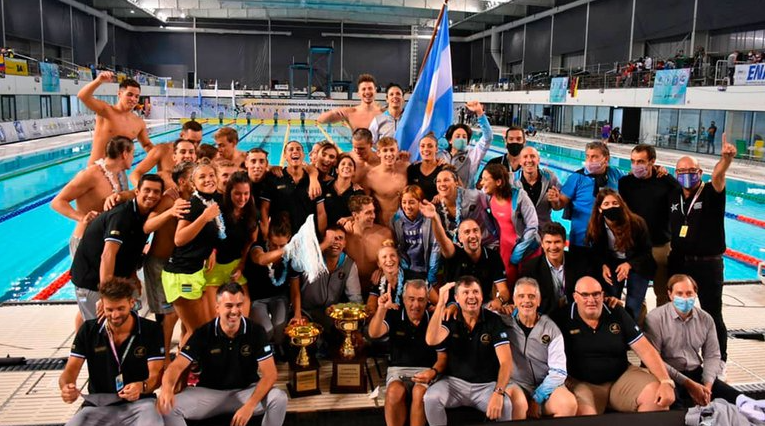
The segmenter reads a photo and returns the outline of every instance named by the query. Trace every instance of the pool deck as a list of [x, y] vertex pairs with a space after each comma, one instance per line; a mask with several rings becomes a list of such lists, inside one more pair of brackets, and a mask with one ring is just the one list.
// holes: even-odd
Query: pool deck
[[[67, 356], [74, 336], [73, 319], [77, 309], [75, 304], [37, 304], [9, 305], [0, 306], [0, 323], [6, 325], [23, 323], [25, 326], [7, 326], [0, 328], [0, 356], [22, 356], [31, 360], [45, 358], [59, 358]], [[42, 370], [32, 371], [0, 371], [0, 425], [35, 425], [62, 424], [74, 414], [81, 401], [69, 406], [61, 401], [57, 382], [62, 370]], [[723, 299], [725, 320], [729, 329], [765, 329], [765, 290], [761, 284], [731, 285], [725, 287]], [[327, 393], [331, 365], [325, 363], [321, 371], [322, 395], [289, 400], [288, 413], [300, 413], [333, 410], [378, 409], [382, 419], [384, 403], [384, 386], [377, 397], [371, 397], [366, 394], [337, 395]], [[765, 366], [762, 362], [762, 356], [765, 352], [765, 342], [730, 338], [728, 347], [729, 355], [727, 370], [727, 381], [733, 385], [752, 384], [765, 384]], [[284, 390], [288, 376], [287, 364], [282, 363], [278, 365], [279, 373], [278, 387]], [[368, 363], [374, 386], [383, 384], [372, 359]], [[84, 367], [76, 383], [81, 387], [86, 386], [87, 372]], [[649, 307], [653, 307], [656, 301], [651, 291], [646, 298]], [[384, 360], [379, 360], [380, 368], [384, 367]], [[633, 353], [630, 357], [634, 363], [636, 359]]]

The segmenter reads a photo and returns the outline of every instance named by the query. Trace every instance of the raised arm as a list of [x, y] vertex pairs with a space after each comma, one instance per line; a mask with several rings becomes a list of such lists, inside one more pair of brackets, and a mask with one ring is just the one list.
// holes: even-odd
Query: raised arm
[[726, 173], [737, 153], [735, 146], [726, 142], [726, 133], [723, 133], [722, 138], [722, 142], [721, 157], [715, 166], [712, 175], [712, 184], [714, 188], [718, 193], [723, 191], [725, 189]]
[[317, 118], [317, 122], [321, 124], [335, 123], [341, 121], [347, 121], [347, 114], [348, 110], [353, 109], [348, 107], [341, 107], [323, 113]]
[[454, 256], [456, 249], [454, 243], [449, 238], [443, 226], [442, 226], [440, 217], [436, 211], [435, 205], [424, 199], [421, 206], [421, 212], [424, 217], [431, 219], [433, 233], [444, 258], [448, 259]]
[[434, 312], [428, 324], [425, 340], [428, 345], [435, 346], [443, 342], [448, 337], [449, 333], [448, 329], [443, 325], [443, 321], [445, 306], [449, 298], [449, 291], [455, 287], [455, 283], [451, 282], [442, 286], [439, 291], [439, 298]]
[[[159, 164], [161, 160], [162, 149], [151, 150], [142, 161], [137, 164], [129, 176], [130, 183], [135, 187], [138, 187], [138, 183], [140, 179], [144, 174], [149, 173], [150, 170]], [[175, 186], [174, 182], [172, 186]]]
[[78, 92], [77, 96], [79, 100], [98, 115], [103, 116], [108, 116], [111, 110], [111, 106], [107, 103], [94, 97], [95, 92], [103, 83], [112, 81], [114, 76], [112, 72], [104, 71], [99, 74], [94, 80], [86, 85]]

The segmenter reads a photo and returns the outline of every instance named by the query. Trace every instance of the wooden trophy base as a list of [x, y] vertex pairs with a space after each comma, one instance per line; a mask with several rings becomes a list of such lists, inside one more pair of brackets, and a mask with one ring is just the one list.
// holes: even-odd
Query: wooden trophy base
[[288, 392], [291, 398], [295, 398], [321, 394], [319, 383], [319, 366], [317, 362], [312, 360], [309, 366], [303, 367], [290, 362], [290, 379], [287, 385]]
[[338, 358], [333, 361], [332, 378], [330, 388], [330, 392], [336, 394], [359, 393], [367, 393], [366, 357], [361, 356], [355, 359], [346, 359]]

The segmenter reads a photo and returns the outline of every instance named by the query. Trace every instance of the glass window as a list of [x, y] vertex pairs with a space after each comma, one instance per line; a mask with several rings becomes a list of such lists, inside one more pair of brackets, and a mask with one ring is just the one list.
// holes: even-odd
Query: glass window
[[563, 106], [563, 118], [562, 123], [561, 132], [565, 134], [572, 134], [574, 129], [573, 116], [573, 112], [575, 107], [569, 106]]
[[42, 112], [40, 96], [38, 95], [27, 95], [28, 100], [29, 114], [29, 119], [38, 119], [42, 118]]
[[765, 156], [765, 112], [756, 112], [754, 115], [754, 122], [752, 134], [752, 148], [749, 153], [751, 157], [762, 161]]
[[60, 117], [64, 116], [62, 113], [62, 96], [58, 95], [54, 95], [52, 96], [51, 97], [51, 103], [52, 117]]
[[20, 121], [30, 119], [29, 102], [29, 97], [24, 95], [17, 95], [16, 98], [16, 107], [17, 115], [16, 119]]
[[656, 145], [660, 147], [665, 147], [673, 149], [677, 148], [678, 124], [678, 111], [673, 109], [660, 109], [658, 117], [658, 136]]
[[727, 111], [725, 131], [728, 143], [734, 144], [739, 152], [739, 155], [747, 155], [746, 151], [751, 143], [750, 139], [752, 130], [752, 123], [753, 113], [751, 112]]
[[699, 134], [701, 130], [699, 126], [700, 110], [680, 110], [679, 114], [677, 146], [677, 149], [689, 151], [696, 151], [698, 144]]
[[658, 109], [641, 109], [640, 134], [640, 142], [649, 144], [656, 145], [658, 137], [657, 131], [658, 121]]
[[584, 106], [573, 106], [573, 119], [572, 117], [573, 124], [573, 135], [582, 135], [584, 131]]
[[721, 145], [723, 129], [725, 129], [725, 111], [713, 110], [703, 110], [700, 116], [700, 127], [698, 148], [698, 152], [702, 152], [712, 154], [719, 153]]
[[598, 130], [599, 130], [596, 119], [597, 115], [597, 107], [593, 106], [584, 106], [584, 132], [581, 136], [593, 138], [598, 138]]

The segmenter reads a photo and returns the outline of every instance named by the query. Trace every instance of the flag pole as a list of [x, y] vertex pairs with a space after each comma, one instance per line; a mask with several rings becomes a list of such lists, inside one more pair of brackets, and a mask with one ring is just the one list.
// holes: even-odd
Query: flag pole
[[[444, 0], [442, 7], [436, 20], [436, 24], [435, 26], [424, 56], [420, 67], [418, 71], [418, 80], [420, 76], [423, 68], [423, 67], [426, 62], [428, 58], [434, 42], [438, 31], [439, 27], [445, 8], [448, 4], [448, 0]], [[448, 31], [448, 27], [446, 30]]]

